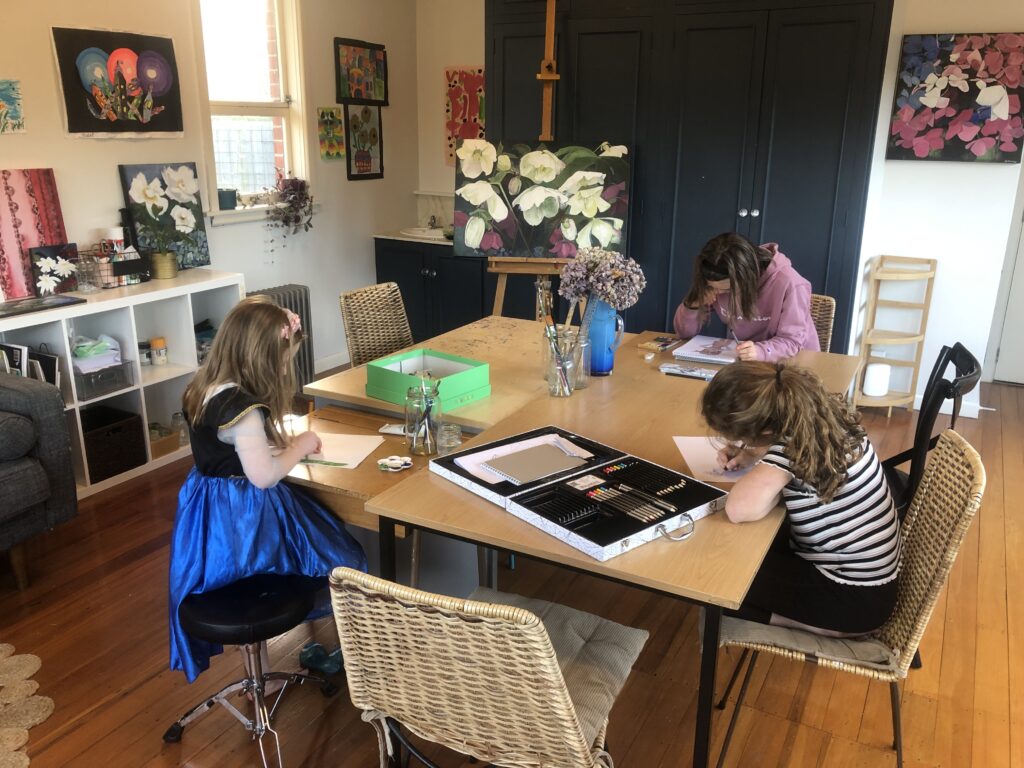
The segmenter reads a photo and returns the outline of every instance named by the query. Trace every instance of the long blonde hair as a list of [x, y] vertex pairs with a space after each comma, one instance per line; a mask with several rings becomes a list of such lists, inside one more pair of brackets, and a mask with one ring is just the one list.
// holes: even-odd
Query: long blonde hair
[[863, 452], [862, 444], [865, 433], [858, 414], [839, 397], [829, 393], [816, 375], [808, 370], [779, 363], [747, 361], [732, 363], [719, 371], [706, 388], [701, 405], [703, 417], [711, 429], [728, 439], [760, 446], [783, 443], [795, 477], [816, 489], [819, 497], [826, 502], [831, 501], [846, 480], [848, 465], [859, 459]]
[[183, 396], [183, 409], [193, 427], [198, 425], [204, 412], [206, 395], [214, 388], [225, 383], [234, 383], [257, 401], [268, 406], [270, 413], [266, 422], [268, 435], [278, 447], [286, 447], [287, 441], [281, 431], [284, 416], [290, 411], [296, 387], [293, 357], [302, 339], [302, 330], [292, 330], [288, 313], [262, 295], [242, 299], [228, 314], [217, 332], [208, 358], [186, 389]]

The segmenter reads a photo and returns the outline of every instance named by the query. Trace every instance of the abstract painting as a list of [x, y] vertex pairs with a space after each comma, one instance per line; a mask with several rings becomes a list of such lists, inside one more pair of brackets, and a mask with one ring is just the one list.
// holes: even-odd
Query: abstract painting
[[180, 269], [209, 265], [210, 257], [204, 222], [199, 182], [195, 162], [157, 164], [119, 165], [119, 173], [136, 249], [141, 253], [174, 252]]
[[317, 109], [318, 119], [318, 135], [321, 158], [325, 160], [344, 159], [346, 155], [344, 114], [341, 107], [322, 107]]
[[380, 107], [365, 105], [345, 105], [345, 134], [347, 146], [347, 170], [349, 180], [377, 179], [383, 178], [383, 139]]
[[903, 36], [901, 61], [886, 152], [886, 159], [927, 160], [1009, 163], [1020, 162], [1024, 137], [1022, 118], [1022, 98], [1024, 94], [1024, 33], [953, 33]]
[[36, 295], [29, 249], [40, 246], [65, 243], [67, 239], [53, 169], [29, 169], [25, 170], [0, 170], [0, 300], [19, 298]]
[[481, 139], [485, 138], [484, 71], [483, 67], [454, 67], [445, 69], [445, 140], [446, 164], [454, 166], [458, 141], [465, 139]]
[[355, 104], [388, 105], [388, 96], [387, 61], [385, 46], [358, 40], [343, 38], [335, 38], [336, 100], [339, 104]]
[[66, 115], [67, 130], [71, 135], [105, 137], [137, 137], [158, 134], [181, 134], [183, 130], [180, 89], [172, 39], [165, 37], [118, 32], [53, 27], [52, 32]]
[[16, 80], [0, 79], [0, 134], [25, 132], [25, 128], [20, 81]]
[[574, 257], [579, 248], [599, 246], [605, 249], [622, 252], [625, 242], [625, 227], [628, 217], [628, 191], [629, 169], [626, 147], [605, 142], [597, 147], [516, 144], [508, 147], [479, 139], [463, 139], [457, 148], [454, 254], [462, 256]]

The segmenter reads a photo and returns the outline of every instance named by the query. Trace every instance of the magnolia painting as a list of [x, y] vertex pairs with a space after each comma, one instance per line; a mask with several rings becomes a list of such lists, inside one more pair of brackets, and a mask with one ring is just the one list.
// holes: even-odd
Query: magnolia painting
[[180, 89], [172, 40], [165, 37], [96, 30], [54, 27], [52, 32], [66, 115], [67, 129], [70, 134], [136, 136], [140, 134], [180, 134], [183, 129]]
[[908, 35], [903, 38], [901, 64], [886, 155], [887, 159], [912, 159], [1020, 163], [1024, 132], [1022, 121], [1022, 97], [1024, 93], [1024, 33], [986, 33], [982, 34], [948, 34]]
[[446, 164], [455, 166], [458, 141], [468, 139], [483, 139], [485, 135], [484, 69], [480, 67], [450, 67], [444, 71], [446, 89], [445, 100], [445, 152]]
[[479, 139], [462, 140], [457, 149], [454, 252], [458, 255], [507, 255], [537, 257], [574, 257], [579, 247], [597, 247], [622, 252], [624, 245], [624, 230], [628, 207], [628, 176], [627, 147], [606, 142], [594, 149], [580, 146], [553, 147], [543, 144], [533, 147], [521, 143], [508, 147]]
[[137, 250], [141, 253], [174, 252], [181, 269], [210, 264], [210, 257], [204, 223], [199, 181], [197, 177], [195, 163], [170, 163], [166, 164], [120, 165], [119, 169], [125, 203], [131, 222]]
[[321, 158], [327, 160], [344, 159], [346, 155], [344, 118], [341, 107], [322, 107], [317, 109], [318, 119], [318, 136]]
[[0, 79], [0, 134], [24, 132], [25, 128], [20, 81], [16, 80]]

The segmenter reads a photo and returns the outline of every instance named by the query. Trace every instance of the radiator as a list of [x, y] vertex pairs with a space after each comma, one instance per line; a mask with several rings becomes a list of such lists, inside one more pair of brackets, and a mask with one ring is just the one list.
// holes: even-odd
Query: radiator
[[277, 304], [294, 312], [301, 320], [304, 338], [296, 357], [296, 368], [299, 390], [306, 384], [310, 383], [314, 377], [314, 362], [309, 291], [308, 286], [293, 284], [252, 291], [246, 295], [263, 295], [268, 297]]

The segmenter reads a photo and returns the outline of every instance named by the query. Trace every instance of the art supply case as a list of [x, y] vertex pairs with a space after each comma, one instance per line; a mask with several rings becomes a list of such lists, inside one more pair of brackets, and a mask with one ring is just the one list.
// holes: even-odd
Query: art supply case
[[[692, 530], [693, 523], [717, 510], [727, 494], [719, 489], [667, 468], [554, 426], [548, 426], [430, 460], [431, 470], [601, 562], [662, 536], [675, 540], [685, 538]], [[581, 466], [559, 472], [522, 485], [505, 480], [488, 484], [458, 464], [458, 460], [530, 439], [549, 435], [558, 435], [593, 455]], [[676, 507], [674, 511], [665, 508], [665, 504]], [[621, 491], [623, 483], [630, 491]]]

